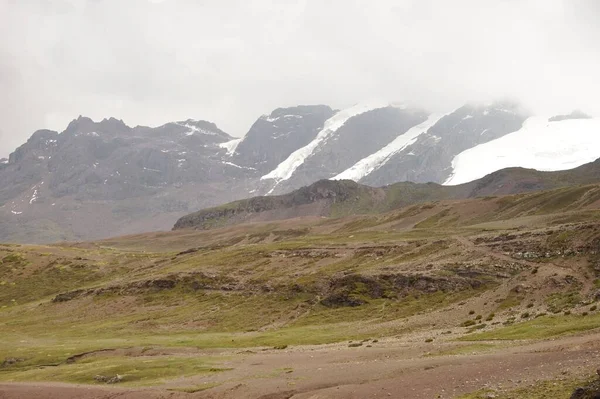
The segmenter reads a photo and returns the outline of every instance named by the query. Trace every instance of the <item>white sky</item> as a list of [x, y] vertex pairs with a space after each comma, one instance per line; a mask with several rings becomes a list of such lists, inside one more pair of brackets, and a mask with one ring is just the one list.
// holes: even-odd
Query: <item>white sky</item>
[[112, 116], [123, 119], [128, 125], [154, 125], [187, 118], [210, 120], [235, 137], [243, 135], [258, 116], [280, 106], [321, 103], [340, 108], [365, 99], [377, 98], [410, 102], [437, 111], [469, 101], [486, 101], [502, 97], [518, 99], [535, 112], [558, 113], [578, 108], [600, 117], [600, 0], [185, 0], [0, 0], [0, 156], [5, 156], [38, 129], [47, 128], [62, 131], [71, 120], [82, 114], [97, 120]]

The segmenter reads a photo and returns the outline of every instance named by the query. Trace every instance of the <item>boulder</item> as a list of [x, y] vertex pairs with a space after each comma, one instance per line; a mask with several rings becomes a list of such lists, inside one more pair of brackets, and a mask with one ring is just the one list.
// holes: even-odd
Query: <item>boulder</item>
[[571, 396], [570, 399], [600, 399], [600, 380], [597, 380], [584, 387], [577, 387]]

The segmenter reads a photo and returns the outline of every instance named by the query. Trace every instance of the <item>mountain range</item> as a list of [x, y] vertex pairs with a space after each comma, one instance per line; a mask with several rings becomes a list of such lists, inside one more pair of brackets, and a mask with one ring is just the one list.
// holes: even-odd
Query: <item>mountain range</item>
[[[0, 164], [0, 241], [33, 243], [93, 239], [145, 231], [170, 229], [178, 219], [197, 210], [251, 197], [285, 194], [317, 182], [317, 186], [304, 189], [309, 197], [315, 194], [310, 190], [321, 187], [331, 196], [332, 183], [319, 180], [352, 180], [361, 186], [346, 181], [335, 186], [369, 193], [371, 198], [394, 198], [389, 206], [414, 202], [417, 198], [435, 200], [527, 191], [529, 186], [557, 187], [546, 181], [506, 178], [505, 186], [516, 185], [524, 189], [480, 189], [480, 194], [473, 194], [485, 180], [464, 184], [506, 167], [523, 167], [542, 170], [562, 170], [577, 167], [600, 157], [600, 121], [581, 112], [543, 117], [532, 115], [518, 104], [506, 101], [483, 105], [470, 104], [436, 115], [420, 108], [382, 102], [361, 103], [339, 111], [325, 105], [308, 105], [277, 109], [258, 118], [243, 138], [233, 138], [211, 122], [192, 119], [167, 123], [158, 127], [128, 126], [121, 120], [110, 118], [97, 122], [82, 116], [72, 121], [64, 131], [39, 130]], [[359, 206], [364, 208], [373, 205], [368, 201]], [[502, 173], [485, 179], [500, 179]], [[418, 186], [410, 183], [434, 183]], [[514, 171], [505, 173], [535, 173]]]

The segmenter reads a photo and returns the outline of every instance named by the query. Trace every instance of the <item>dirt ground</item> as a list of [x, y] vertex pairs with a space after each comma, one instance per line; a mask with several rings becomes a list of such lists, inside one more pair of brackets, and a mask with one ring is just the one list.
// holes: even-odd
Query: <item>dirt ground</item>
[[[374, 343], [372, 347], [351, 348], [343, 344], [315, 347], [301, 347], [288, 350], [272, 350], [253, 353], [241, 351], [222, 354], [229, 357], [232, 370], [210, 377], [190, 377], [171, 381], [159, 388], [145, 389], [139, 388], [133, 389], [46, 383], [0, 384], [0, 399], [14, 399], [35, 398], [43, 399], [174, 398], [260, 398], [264, 399], [385, 398], [448, 398], [485, 388], [501, 391], [529, 385], [542, 380], [565, 378], [578, 378], [588, 376], [600, 365], [600, 332], [534, 343], [528, 343], [477, 354], [435, 356], [436, 351], [457, 347], [455, 343], [423, 344], [416, 345], [394, 340]], [[201, 387], [204, 383], [218, 386], [194, 393], [183, 393], [175, 390], [187, 387]]]

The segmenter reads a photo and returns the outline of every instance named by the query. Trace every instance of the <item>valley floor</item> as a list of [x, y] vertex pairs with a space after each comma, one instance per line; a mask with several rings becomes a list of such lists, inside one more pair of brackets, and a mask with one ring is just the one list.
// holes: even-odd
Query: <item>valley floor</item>
[[[195, 350], [179, 352], [180, 356], [208, 355], [219, 358], [231, 369], [215, 376], [182, 378], [166, 382], [157, 388], [133, 388], [127, 389], [55, 383], [24, 383], [0, 384], [0, 398], [7, 399], [36, 398], [44, 399], [99, 398], [177, 398], [181, 397], [214, 398], [292, 398], [297, 399], [320, 398], [410, 398], [414, 399], [455, 398], [469, 393], [482, 392], [482, 397], [537, 398], [535, 391], [544, 390], [538, 394], [551, 395], [553, 389], [566, 398], [579, 382], [589, 379], [590, 371], [600, 365], [600, 332], [539, 342], [469, 343], [442, 342], [429, 344], [399, 339], [387, 339], [353, 348], [345, 344], [300, 347], [282, 350], [249, 350], [200, 353]], [[550, 381], [547, 387], [543, 387], [545, 381]]]
[[[485, 399], [567, 399], [574, 388], [591, 380], [600, 364], [600, 203], [595, 186], [546, 193], [418, 205], [384, 214], [341, 218], [310, 218], [244, 225], [212, 230], [153, 233], [93, 242], [44, 246], [0, 245], [0, 399], [217, 398], [307, 399], [328, 398]], [[106, 379], [116, 379], [117, 385], [105, 384]]]

